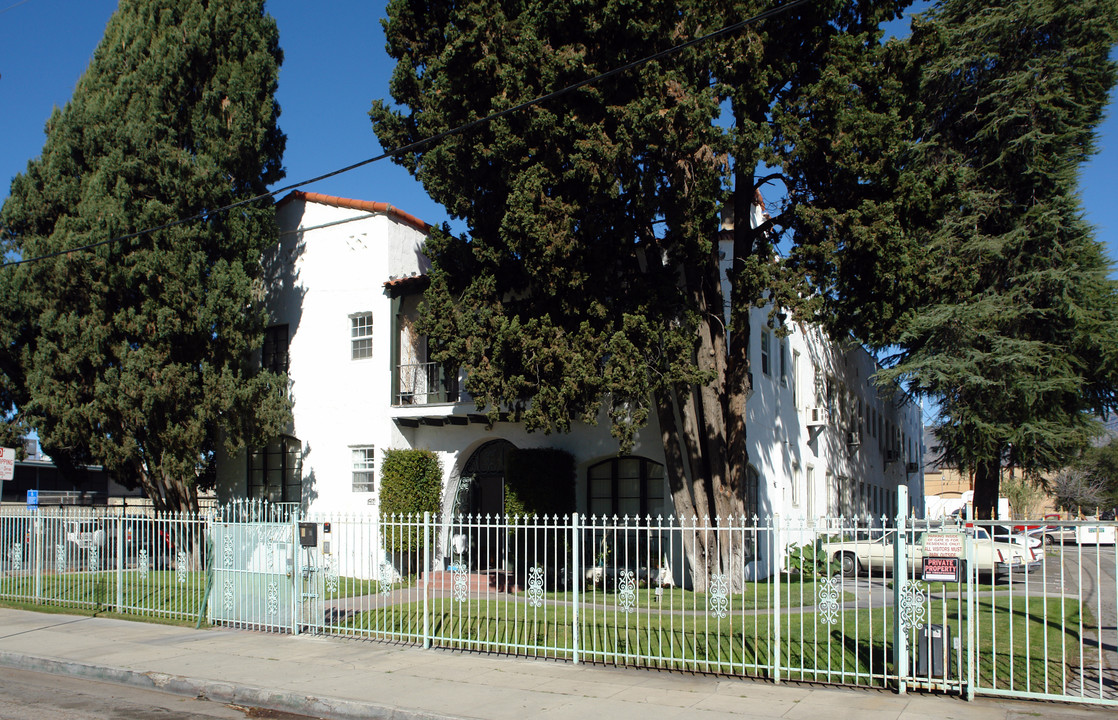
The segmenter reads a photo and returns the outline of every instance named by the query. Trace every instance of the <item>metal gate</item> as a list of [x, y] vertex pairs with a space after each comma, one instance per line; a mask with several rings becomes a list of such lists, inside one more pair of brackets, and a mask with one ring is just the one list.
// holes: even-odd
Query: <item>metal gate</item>
[[[1016, 524], [1012, 521], [963, 520], [954, 528], [899, 517], [894, 565], [892, 569], [893, 649], [895, 684], [902, 693], [908, 688], [954, 692], [971, 697], [978, 694], [1118, 705], [1118, 560], [1113, 542], [1114, 523], [1095, 520]], [[936, 557], [955, 555], [960, 566], [959, 583], [936, 581]], [[955, 534], [962, 547], [936, 550], [935, 543]]]
[[211, 536], [214, 550], [213, 574], [208, 605], [209, 620], [214, 623], [277, 632], [292, 632], [296, 608], [295, 582], [297, 553], [295, 527], [292, 523], [258, 522], [249, 523], [216, 521], [211, 524]]

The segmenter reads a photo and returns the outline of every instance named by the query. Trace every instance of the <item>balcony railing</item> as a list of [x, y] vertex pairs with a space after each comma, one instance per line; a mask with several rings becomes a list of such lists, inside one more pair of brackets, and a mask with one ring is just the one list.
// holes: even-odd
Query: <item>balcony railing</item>
[[397, 365], [395, 398], [394, 405], [421, 405], [457, 402], [460, 398], [459, 384], [457, 372], [447, 372], [439, 363], [418, 363]]

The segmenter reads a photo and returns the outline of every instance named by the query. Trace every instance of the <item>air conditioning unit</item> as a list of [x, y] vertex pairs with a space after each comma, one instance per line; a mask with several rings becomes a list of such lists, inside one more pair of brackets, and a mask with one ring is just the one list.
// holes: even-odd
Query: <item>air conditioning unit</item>
[[885, 451], [884, 456], [885, 462], [888, 463], [896, 462], [900, 459], [900, 455], [899, 451], [894, 449], [890, 449]]
[[818, 407], [810, 407], [806, 409], [806, 423], [807, 427], [822, 427], [827, 425], [827, 407], [816, 406]]
[[846, 442], [849, 447], [855, 448], [861, 445], [861, 439], [859, 433], [855, 431], [848, 431], [846, 435]]
[[906, 464], [906, 472], [909, 474], [914, 474], [919, 472], [920, 467], [919, 463], [915, 462], [910, 462]]

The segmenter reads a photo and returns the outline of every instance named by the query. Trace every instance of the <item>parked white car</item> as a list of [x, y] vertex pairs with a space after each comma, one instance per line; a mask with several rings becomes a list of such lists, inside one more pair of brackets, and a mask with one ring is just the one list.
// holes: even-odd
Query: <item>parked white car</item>
[[72, 520], [65, 523], [65, 537], [67, 545], [72, 549], [78, 549], [87, 551], [95, 547], [100, 549], [105, 543], [105, 533], [100, 524], [93, 520]]
[[1041, 547], [1043, 543], [1041, 538], [1024, 533], [1018, 532], [1007, 526], [996, 526], [992, 527], [994, 540], [1001, 542], [1013, 542], [1032, 549], [1036, 549]]
[[[880, 536], [872, 539], [855, 539], [822, 543], [821, 548], [830, 561], [840, 563], [843, 574], [851, 576], [868, 571], [894, 571], [894, 543], [895, 531], [884, 531]], [[999, 575], [1011, 572], [1030, 572], [1040, 567], [1042, 560], [1042, 551], [1036, 551], [1015, 542], [1001, 542], [992, 538], [984, 527], [973, 527], [965, 530], [974, 540], [974, 563], [979, 573]], [[964, 533], [963, 529], [947, 527], [940, 531], [920, 530], [911, 535], [905, 545], [910, 573], [919, 573], [923, 567], [925, 537], [930, 533], [937, 534]], [[966, 557], [961, 537], [957, 555], [961, 560]]]
[[1049, 525], [1028, 529], [1027, 534], [1049, 545], [1058, 544], [1104, 545], [1115, 545], [1118, 540], [1118, 533], [1113, 523], [1104, 522], [1093, 518], [1089, 518], [1081, 523], [1071, 524]]

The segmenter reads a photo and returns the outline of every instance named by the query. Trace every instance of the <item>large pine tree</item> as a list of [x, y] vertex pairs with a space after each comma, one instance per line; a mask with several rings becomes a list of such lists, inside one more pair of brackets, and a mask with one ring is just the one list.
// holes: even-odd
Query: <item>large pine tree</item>
[[[122, 0], [70, 102], [48, 120], [43, 152], [14, 182], [2, 212], [4, 250], [30, 262], [0, 269], [4, 344], [0, 361], [16, 423], [38, 429], [44, 448], [62, 465], [82, 461], [102, 463], [124, 480], [139, 483], [160, 510], [196, 509], [196, 483], [209, 469], [216, 443], [223, 438], [231, 447], [278, 432], [290, 416], [285, 379], [249, 367], [251, 351], [259, 346], [265, 322], [259, 283], [261, 251], [277, 239], [273, 209], [265, 200], [224, 213], [207, 213], [258, 193], [283, 176], [281, 160], [285, 140], [277, 125], [279, 109], [274, 97], [281, 55], [275, 21], [264, 12], [263, 0]], [[202, 219], [145, 233], [119, 243], [108, 240], [198, 214]], [[99, 244], [92, 249], [68, 253], [66, 249]]]
[[1116, 66], [1109, 56], [1118, 39], [1118, 6], [1111, 0], [1066, 3], [1055, 0], [944, 0], [915, 25], [910, 48], [919, 101], [914, 143], [904, 162], [920, 169], [926, 200], [913, 205], [933, 211], [911, 229], [925, 247], [925, 290], [895, 328], [901, 359], [884, 377], [906, 379], [914, 391], [939, 399], [941, 415], [937, 434], [949, 457], [975, 473], [975, 507], [980, 517], [991, 517], [996, 507], [1000, 469], [1007, 461], [1034, 474], [1066, 465], [1099, 429], [1097, 419], [1118, 403], [1118, 286], [1108, 277], [1109, 265], [1083, 216], [1077, 193], [1077, 170], [1093, 149], [1096, 129], [1116, 79]]

